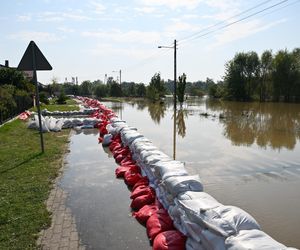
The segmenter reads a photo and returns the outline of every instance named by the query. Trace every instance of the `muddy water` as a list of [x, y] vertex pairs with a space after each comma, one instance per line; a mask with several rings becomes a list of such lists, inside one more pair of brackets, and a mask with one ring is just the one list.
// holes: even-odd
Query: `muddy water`
[[103, 150], [102, 146], [98, 144], [98, 129], [93, 129], [75, 133], [71, 136], [70, 151], [66, 158], [66, 167], [62, 178], [59, 184], [68, 194], [67, 205], [71, 210], [76, 220], [77, 228], [82, 242], [86, 247], [86, 249], [104, 250], [111, 249], [131, 249], [135, 250], [142, 249], [152, 249], [148, 241], [145, 228], [141, 225], [131, 216], [130, 205], [130, 193], [123, 180], [115, 178], [114, 171], [117, 165], [111, 155]]
[[277, 240], [287, 245], [300, 248], [300, 109], [300, 104], [252, 103], [218, 102], [205, 99], [191, 99], [176, 111], [176, 152], [174, 152], [174, 144], [173, 121], [174, 115], [172, 103], [167, 101], [162, 105], [148, 104], [144, 102], [121, 103], [104, 103], [114, 109], [129, 125], [137, 127], [140, 132], [150, 139], [164, 152], [171, 156], [175, 153], [176, 159], [184, 162], [190, 174], [199, 174], [204, 184], [205, 190], [219, 200], [223, 204], [241, 207], [255, 217], [264, 231]]

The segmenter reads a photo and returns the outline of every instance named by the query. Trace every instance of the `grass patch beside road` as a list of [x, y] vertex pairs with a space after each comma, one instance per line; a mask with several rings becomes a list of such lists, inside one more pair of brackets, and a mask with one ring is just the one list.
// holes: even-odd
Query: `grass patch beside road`
[[27, 129], [26, 123], [19, 120], [15, 120], [0, 127], [0, 228], [0, 249], [35, 249], [37, 236], [40, 230], [49, 226], [51, 222], [50, 216], [46, 208], [45, 201], [48, 197], [52, 182], [58, 174], [66, 148], [70, 130], [66, 130], [56, 133], [48, 133], [44, 134], [45, 148], [45, 154], [40, 154], [40, 140], [38, 131]]
[[[67, 99], [66, 102], [66, 104], [55, 104], [55, 100], [57, 99], [52, 99], [54, 100], [51, 100], [49, 105], [43, 104], [40, 105], [41, 112], [43, 109], [47, 109], [47, 110], [52, 112], [53, 111], [70, 111], [79, 110], [79, 107], [75, 100], [71, 99]], [[32, 111], [33, 111], [37, 112], [37, 108], [35, 107], [30, 109]]]

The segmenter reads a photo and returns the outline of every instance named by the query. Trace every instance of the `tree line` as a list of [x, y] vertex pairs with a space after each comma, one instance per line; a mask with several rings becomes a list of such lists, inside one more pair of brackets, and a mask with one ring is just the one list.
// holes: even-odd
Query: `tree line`
[[[159, 101], [163, 96], [173, 94], [174, 88], [174, 81], [170, 80], [165, 81], [162, 77], [160, 73], [155, 73], [148, 84], [131, 82], [122, 82], [121, 84], [117, 82], [112, 78], [108, 78], [107, 83], [103, 83], [101, 80], [91, 81], [87, 80], [78, 85], [71, 83], [64, 83], [62, 84], [58, 83], [56, 79], [53, 79], [51, 84], [47, 85], [45, 88], [41, 89], [41, 100], [44, 100], [44, 97], [48, 97], [62, 93], [66, 95], [77, 95], [100, 98], [109, 97], [145, 97], [153, 101]], [[207, 93], [210, 86], [215, 84], [212, 79], [207, 78], [206, 81], [186, 82], [186, 75], [184, 74], [178, 78], [178, 100], [183, 100], [183, 93], [194, 96], [202, 96]]]
[[290, 52], [287, 50], [281, 50], [274, 54], [269, 50], [264, 51], [260, 56], [254, 51], [246, 52], [240, 52], [235, 55], [233, 59], [226, 63], [224, 81], [219, 84], [215, 84], [210, 87], [209, 92], [210, 95], [217, 98], [224, 98], [229, 100], [244, 101], [248, 101], [257, 100], [262, 102], [267, 101], [300, 102], [300, 48], [297, 48]]
[[1, 68], [0, 71], [0, 124], [6, 120], [23, 111], [32, 107], [34, 91], [34, 84], [25, 77], [24, 73], [12, 68]]

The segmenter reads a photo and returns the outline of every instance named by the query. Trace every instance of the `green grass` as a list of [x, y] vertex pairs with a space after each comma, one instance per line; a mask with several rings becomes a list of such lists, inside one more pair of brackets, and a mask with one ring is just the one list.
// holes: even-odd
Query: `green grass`
[[65, 130], [57, 133], [48, 133], [44, 134], [45, 148], [45, 153], [41, 155], [40, 142], [38, 131], [27, 129], [25, 123], [19, 120], [16, 120], [0, 127], [0, 249], [36, 249], [36, 243], [37, 235], [40, 230], [49, 226], [51, 221], [50, 216], [46, 208], [45, 201], [48, 197], [51, 186], [51, 182], [55, 179], [59, 171], [68, 140], [69, 130]]
[[[68, 99], [66, 104], [55, 104], [55, 101], [51, 101], [49, 105], [42, 104], [41, 107], [40, 105], [41, 110], [46, 109], [49, 111], [68, 111], [79, 110], [79, 106], [77, 104], [73, 99]], [[29, 109], [32, 111], [37, 111], [37, 107]]]

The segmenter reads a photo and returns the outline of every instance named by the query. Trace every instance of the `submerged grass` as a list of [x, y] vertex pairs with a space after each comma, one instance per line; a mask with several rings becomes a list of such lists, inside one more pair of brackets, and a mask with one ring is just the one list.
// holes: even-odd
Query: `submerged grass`
[[46, 208], [45, 201], [48, 197], [52, 181], [57, 177], [67, 145], [68, 137], [70, 130], [66, 130], [56, 133], [48, 133], [44, 134], [45, 148], [45, 153], [41, 155], [39, 134], [38, 131], [27, 129], [25, 123], [19, 120], [15, 120], [0, 127], [0, 249], [35, 249], [37, 236], [40, 230], [49, 226], [51, 222], [50, 215]]

